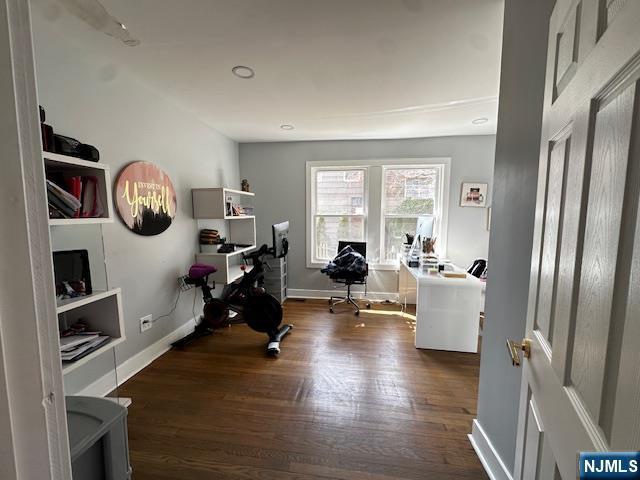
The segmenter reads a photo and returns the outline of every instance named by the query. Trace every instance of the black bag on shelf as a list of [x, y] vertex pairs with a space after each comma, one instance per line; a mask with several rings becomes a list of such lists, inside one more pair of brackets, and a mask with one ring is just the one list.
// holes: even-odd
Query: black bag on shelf
[[41, 133], [43, 150], [46, 151], [55, 153], [54, 136], [53, 128], [49, 125], [45, 123], [46, 119], [46, 114], [44, 108], [41, 106], [39, 106], [40, 119], [41, 125]]
[[99, 151], [94, 146], [82, 143], [76, 139], [58, 134], [54, 134], [55, 148], [55, 152], [61, 154], [75, 157], [94, 162], [98, 162], [100, 158]]

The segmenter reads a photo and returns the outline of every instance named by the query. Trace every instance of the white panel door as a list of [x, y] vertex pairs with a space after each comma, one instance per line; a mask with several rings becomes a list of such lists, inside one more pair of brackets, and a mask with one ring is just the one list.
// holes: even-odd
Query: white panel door
[[575, 479], [578, 451], [640, 450], [640, 239], [639, 195], [640, 189], [640, 0], [558, 0], [550, 20], [548, 55], [534, 241], [526, 337], [530, 340], [530, 356], [523, 361], [523, 379], [515, 478], [524, 480]]

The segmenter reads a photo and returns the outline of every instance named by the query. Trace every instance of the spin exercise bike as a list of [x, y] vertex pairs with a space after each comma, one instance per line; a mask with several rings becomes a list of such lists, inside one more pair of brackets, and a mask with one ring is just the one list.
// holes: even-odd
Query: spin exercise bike
[[[215, 266], [197, 263], [190, 267], [188, 276], [184, 279], [185, 283], [199, 287], [202, 291], [204, 305], [202, 319], [196, 326], [194, 332], [173, 343], [172, 347], [181, 348], [201, 337], [212, 334], [214, 330], [236, 324], [245, 323], [254, 330], [268, 335], [267, 353], [272, 356], [277, 356], [280, 352], [280, 343], [284, 336], [294, 327], [290, 324], [281, 325], [283, 315], [282, 306], [276, 298], [266, 292], [263, 286], [265, 267], [270, 268], [263, 258], [268, 254], [276, 258], [284, 257], [288, 251], [288, 221], [273, 226], [274, 247], [270, 248], [265, 244], [252, 253], [243, 254], [243, 276], [236, 282], [226, 285], [220, 298], [213, 298], [211, 293], [216, 284], [209, 286], [209, 276], [218, 270]], [[231, 310], [237, 314], [231, 319]], [[247, 270], [252, 264], [253, 268]]]

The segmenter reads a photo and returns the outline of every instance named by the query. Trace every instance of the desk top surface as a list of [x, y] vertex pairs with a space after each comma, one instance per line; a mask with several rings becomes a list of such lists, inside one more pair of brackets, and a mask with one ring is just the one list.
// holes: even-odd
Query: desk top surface
[[[433, 275], [419, 267], [409, 267], [404, 259], [401, 259], [402, 266], [407, 269], [408, 272], [421, 283], [436, 284], [442, 284], [462, 286], [477, 286], [480, 288], [484, 286], [484, 282], [473, 276], [467, 273], [466, 278], [448, 278], [441, 275]], [[464, 272], [466, 271], [454, 265], [453, 266], [455, 272]]]

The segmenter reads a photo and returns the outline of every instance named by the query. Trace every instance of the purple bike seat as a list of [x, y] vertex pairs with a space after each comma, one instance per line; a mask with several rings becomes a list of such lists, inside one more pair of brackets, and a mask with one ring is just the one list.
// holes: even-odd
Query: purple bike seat
[[196, 263], [191, 266], [189, 270], [189, 277], [195, 279], [199, 279], [217, 271], [217, 268], [214, 266], [206, 264]]

